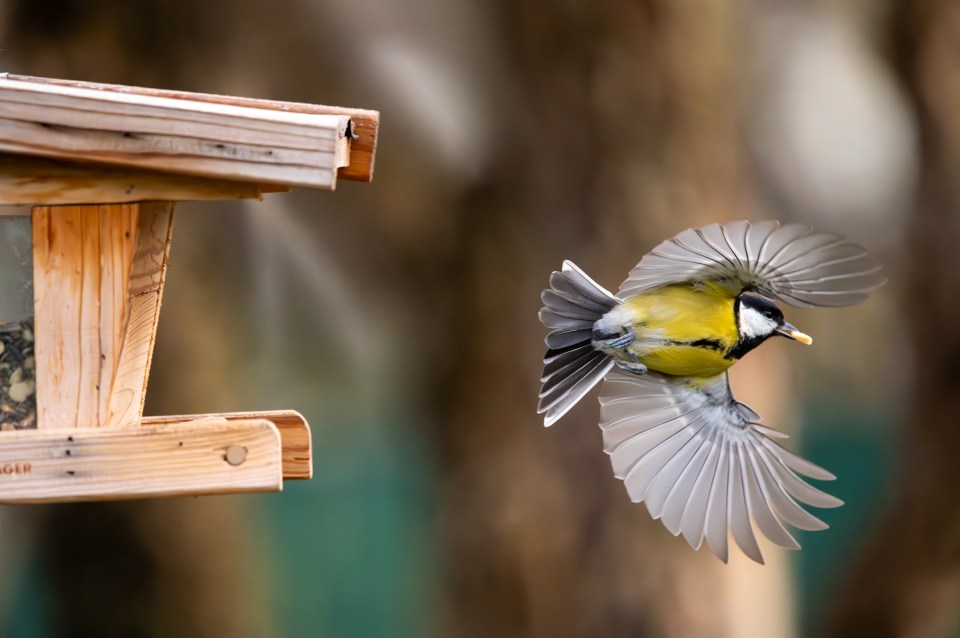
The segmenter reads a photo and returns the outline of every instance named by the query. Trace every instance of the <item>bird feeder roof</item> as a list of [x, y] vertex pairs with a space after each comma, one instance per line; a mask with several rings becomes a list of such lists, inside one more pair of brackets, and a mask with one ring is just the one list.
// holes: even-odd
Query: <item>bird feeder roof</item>
[[379, 115], [376, 111], [276, 101], [0, 74], [0, 154], [0, 191], [0, 204], [32, 204], [135, 201], [142, 200], [229, 199], [300, 187], [334, 190], [338, 178], [366, 181], [372, 179]]

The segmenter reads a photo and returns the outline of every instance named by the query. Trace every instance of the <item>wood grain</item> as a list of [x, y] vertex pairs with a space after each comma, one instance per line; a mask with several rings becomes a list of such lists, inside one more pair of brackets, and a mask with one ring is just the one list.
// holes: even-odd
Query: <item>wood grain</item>
[[[127, 203], [143, 201], [185, 201], [260, 198], [265, 193], [290, 190], [288, 186], [259, 184], [105, 165], [94, 165], [45, 159], [40, 157], [0, 154], [0, 205], [27, 205]], [[0, 209], [0, 215], [29, 215], [29, 209]]]
[[312, 479], [313, 472], [310, 428], [306, 420], [299, 412], [288, 410], [278, 411], [228, 413], [201, 415], [155, 416], [141, 418], [141, 424], [145, 426], [160, 426], [180, 422], [206, 422], [223, 419], [229, 422], [240, 420], [262, 419], [270, 421], [276, 426], [280, 434], [282, 450], [283, 479]]
[[232, 104], [109, 91], [57, 84], [19, 81], [0, 76], [0, 151], [156, 170], [191, 175], [316, 188], [334, 189], [338, 169], [349, 162], [349, 116], [251, 108]]
[[120, 355], [110, 393], [106, 422], [108, 427], [121, 427], [137, 425], [142, 414], [150, 366], [153, 353], [172, 234], [174, 204], [166, 201], [140, 204], [136, 251], [133, 257], [126, 293], [126, 320], [123, 331]]
[[[282, 490], [282, 472], [280, 438], [276, 427], [266, 419], [251, 419], [197, 423], [175, 423], [153, 428], [41, 430], [0, 433], [0, 503], [28, 503], [143, 498]], [[231, 454], [231, 460], [243, 459], [238, 465], [228, 463], [226, 457], [231, 447], [242, 454]]]
[[373, 176], [380, 115], [378, 111], [369, 110], [237, 97], [96, 83], [8, 74], [3, 73], [0, 77], [23, 82], [84, 88], [93, 90], [171, 98], [263, 109], [303, 113], [344, 115], [350, 118], [351, 138], [349, 164], [340, 168], [337, 173], [340, 178], [361, 181], [371, 181]]
[[[103, 425], [108, 416], [110, 392], [119, 365], [123, 336], [128, 319], [128, 291], [136, 238], [136, 229], [142, 214], [143, 205], [100, 206], [100, 240], [95, 251], [90, 251], [88, 258], [100, 264], [99, 275], [101, 292], [99, 298], [99, 308], [91, 311], [98, 323], [101, 337], [97, 348], [90, 349], [93, 355], [99, 350], [101, 359], [100, 376], [95, 389], [98, 396], [99, 425]], [[91, 263], [91, 273], [95, 264]]]
[[107, 413], [107, 400], [117, 364], [125, 320], [128, 280], [133, 253], [134, 233], [139, 207], [135, 205], [37, 207], [33, 209], [34, 306], [36, 341], [38, 428], [88, 427], [104, 423]]

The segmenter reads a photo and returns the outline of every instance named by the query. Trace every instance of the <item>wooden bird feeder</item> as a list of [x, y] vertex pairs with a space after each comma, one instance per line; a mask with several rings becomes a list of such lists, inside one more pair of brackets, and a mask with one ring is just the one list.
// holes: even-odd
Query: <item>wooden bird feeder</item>
[[309, 425], [294, 411], [146, 417], [142, 414], [170, 246], [175, 201], [253, 198], [298, 186], [334, 190], [337, 178], [370, 181], [380, 114], [371, 111], [0, 74], [0, 204], [23, 206], [12, 213], [32, 216], [33, 322], [11, 322], [0, 327], [0, 373], [6, 370], [8, 383], [0, 399], [0, 503], [95, 500], [282, 490], [283, 480], [312, 477]]

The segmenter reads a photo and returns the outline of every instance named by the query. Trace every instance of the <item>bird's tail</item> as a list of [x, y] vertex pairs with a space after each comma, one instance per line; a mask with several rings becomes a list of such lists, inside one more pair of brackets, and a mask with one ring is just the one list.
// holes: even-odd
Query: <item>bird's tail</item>
[[595, 282], [570, 261], [564, 261], [561, 272], [552, 272], [550, 279], [550, 288], [543, 291], [541, 298], [544, 304], [539, 313], [540, 322], [552, 330], [545, 339], [548, 349], [545, 357], [538, 413], [546, 413], [544, 424], [549, 427], [560, 418], [603, 378], [614, 363], [608, 356], [594, 349], [591, 342], [593, 324], [621, 301]]

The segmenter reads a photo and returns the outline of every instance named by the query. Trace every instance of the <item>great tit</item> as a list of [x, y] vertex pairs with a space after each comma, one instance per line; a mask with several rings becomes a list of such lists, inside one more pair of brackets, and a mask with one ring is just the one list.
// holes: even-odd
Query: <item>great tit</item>
[[773, 543], [792, 550], [800, 547], [783, 523], [805, 530], [822, 530], [828, 526], [801, 507], [798, 502], [824, 508], [840, 506], [843, 502], [809, 485], [798, 474], [829, 481], [835, 475], [787, 451], [771, 439], [787, 436], [760, 424], [760, 416], [731, 395], [726, 369], [769, 338], [778, 335], [809, 345], [812, 339], [787, 322], [774, 300], [797, 307], [853, 305], [885, 282], [880, 266], [863, 248], [839, 236], [816, 231], [804, 225], [741, 221], [686, 230], [659, 245], [633, 268], [615, 296], [599, 285], [569, 260], [549, 278], [550, 287], [543, 291], [539, 318], [548, 329], [538, 413], [545, 413], [545, 425], [550, 427], [602, 379], [600, 427], [616, 478], [622, 479], [632, 501], [645, 503], [651, 515], [698, 550], [705, 538], [709, 547], [725, 563], [728, 558], [728, 529], [743, 552], [758, 563], [764, 563], [750, 520]]

